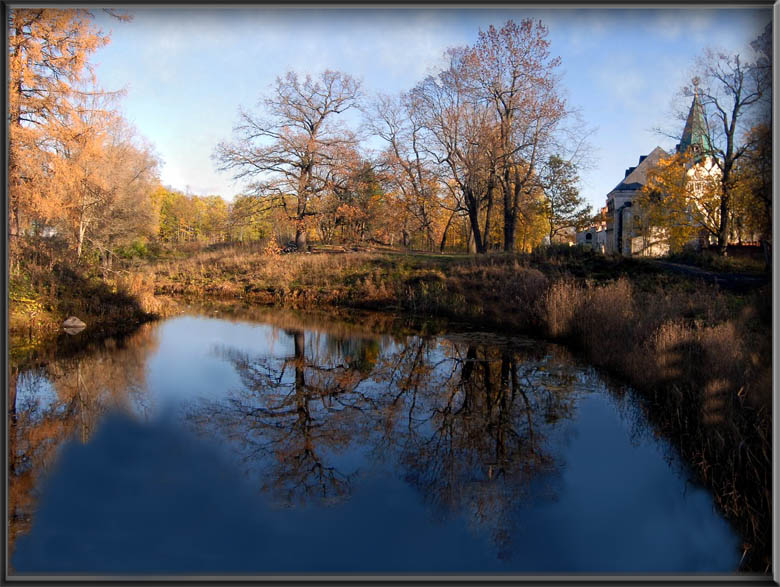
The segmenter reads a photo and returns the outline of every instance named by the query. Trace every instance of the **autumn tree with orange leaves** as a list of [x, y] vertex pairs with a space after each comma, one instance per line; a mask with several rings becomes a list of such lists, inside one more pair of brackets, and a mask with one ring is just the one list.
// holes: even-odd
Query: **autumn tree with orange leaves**
[[[16, 8], [9, 11], [8, 42], [9, 174], [8, 178], [9, 192], [10, 234], [17, 237], [34, 214], [49, 207], [51, 203], [47, 198], [46, 182], [52, 155], [50, 144], [52, 134], [57, 134], [58, 129], [70, 125], [85, 91], [85, 83], [93, 80], [93, 73], [88, 58], [95, 50], [108, 43], [108, 36], [92, 24], [90, 11], [80, 9], [28, 9]], [[127, 21], [128, 17], [114, 14]]]
[[[116, 100], [122, 92], [105, 91], [99, 87], [89, 61], [91, 54], [109, 42], [108, 36], [94, 25], [92, 12], [81, 9], [12, 9], [9, 14], [9, 217], [12, 268], [18, 260], [19, 240], [48, 228], [70, 243], [76, 261], [81, 260], [87, 243], [102, 261], [104, 272], [110, 268], [115, 249], [140, 235], [149, 234], [156, 219], [150, 195], [158, 181], [157, 170], [158, 162], [151, 147], [140, 139], [117, 112]], [[108, 10], [108, 14], [125, 21], [131, 17]]]

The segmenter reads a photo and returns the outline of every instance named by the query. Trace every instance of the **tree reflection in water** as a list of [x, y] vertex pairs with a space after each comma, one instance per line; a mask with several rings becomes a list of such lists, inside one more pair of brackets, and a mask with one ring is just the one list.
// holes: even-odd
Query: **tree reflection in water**
[[[146, 396], [145, 367], [148, 356], [157, 348], [153, 325], [146, 325], [124, 340], [108, 339], [65, 358], [43, 358], [36, 366], [11, 364], [9, 375], [8, 432], [8, 483], [9, 561], [17, 535], [29, 531], [36, 503], [39, 483], [54, 462], [58, 450], [65, 441], [75, 438], [86, 444], [103, 414], [112, 408], [145, 412]], [[49, 388], [50, 393], [42, 395], [41, 390]]]
[[243, 457], [252, 464], [269, 462], [269, 469], [264, 475], [264, 489], [272, 489], [290, 503], [316, 496], [331, 501], [348, 496], [353, 473], [343, 471], [328, 461], [331, 454], [347, 447], [361, 420], [355, 416], [371, 399], [359, 394], [358, 389], [370, 372], [371, 356], [361, 348], [346, 349], [332, 342], [330, 348], [312, 347], [307, 357], [304, 332], [299, 330], [285, 331], [293, 340], [293, 355], [283, 359], [250, 356], [234, 349], [226, 348], [219, 351], [224, 358], [232, 362], [241, 377], [244, 388], [232, 394], [224, 401], [209, 402], [190, 415], [193, 421], [206, 428], [216, 427], [240, 446]]
[[233, 364], [242, 379], [242, 388], [231, 392], [225, 399], [200, 403], [190, 409], [190, 418], [206, 433], [219, 432], [229, 437], [264, 487], [287, 504], [302, 503], [311, 497], [330, 502], [348, 498], [360, 471], [344, 464], [352, 453], [370, 450], [372, 464], [357, 458], [366, 467], [386, 462], [421, 493], [438, 517], [465, 512], [475, 531], [490, 534], [501, 557], [510, 553], [513, 516], [533, 482], [553, 479], [556, 474], [555, 455], [545, 444], [545, 433], [572, 409], [575, 378], [562, 369], [560, 356], [553, 359], [530, 347], [499, 346], [470, 341], [455, 342], [439, 338], [409, 336], [384, 345], [373, 339], [331, 337], [302, 330], [286, 330], [292, 339], [293, 355], [283, 359], [250, 355], [233, 348], [221, 348], [218, 353]]

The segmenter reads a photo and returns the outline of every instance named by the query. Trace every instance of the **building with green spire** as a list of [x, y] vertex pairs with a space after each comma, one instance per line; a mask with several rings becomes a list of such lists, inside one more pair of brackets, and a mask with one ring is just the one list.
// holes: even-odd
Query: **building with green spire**
[[[607, 253], [617, 253], [627, 256], [659, 256], [669, 253], [668, 237], [662, 228], [645, 227], [641, 209], [635, 205], [635, 200], [647, 182], [648, 172], [662, 160], [672, 156], [658, 145], [648, 155], [640, 156], [637, 165], [626, 170], [624, 178], [606, 196], [606, 228], [602, 231], [595, 226], [577, 234], [576, 243], [586, 245], [597, 242], [604, 242], [603, 250]], [[719, 172], [712, 159], [713, 151], [709, 136], [705, 111], [698, 93], [697, 80], [694, 80], [694, 95], [680, 141], [675, 150], [679, 154], [692, 154], [692, 162], [688, 172], [692, 191], [696, 194], [702, 189], [707, 178]], [[702, 237], [691, 243], [696, 248], [706, 245], [706, 237]]]

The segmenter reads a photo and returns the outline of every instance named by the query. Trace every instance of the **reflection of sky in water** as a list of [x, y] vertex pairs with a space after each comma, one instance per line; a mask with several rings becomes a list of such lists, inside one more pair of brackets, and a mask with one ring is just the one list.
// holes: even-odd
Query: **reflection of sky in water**
[[231, 364], [218, 356], [213, 350], [222, 347], [230, 347], [247, 352], [283, 356], [287, 349], [289, 337], [280, 332], [279, 340], [274, 340], [273, 329], [265, 325], [232, 322], [211, 318], [188, 316], [167, 321], [161, 324], [158, 330], [159, 347], [148, 363], [147, 381], [149, 394], [158, 398], [160, 407], [168, 407], [197, 397], [220, 397], [228, 391], [240, 385], [240, 381]]
[[23, 412], [27, 412], [34, 416], [51, 408], [57, 400], [57, 394], [52, 384], [43, 374], [37, 371], [29, 371], [20, 373], [17, 381], [16, 394], [16, 406], [18, 411]]
[[[391, 445], [379, 443], [383, 431], [363, 412], [354, 412], [355, 421], [368, 423], [338, 447], [315, 446], [319, 459], [350, 477], [349, 496], [340, 500], [305, 499], [283, 507], [273, 495], [259, 491], [281, 456], [247, 452], [252, 430], [239, 418], [236, 436], [209, 428], [196, 437], [182, 418], [201, 401], [224, 404], [248, 391], [225, 350], [251, 357], [271, 357], [277, 366], [294, 355], [294, 336], [272, 326], [184, 316], [161, 323], [156, 330], [158, 345], [145, 365], [149, 404], [159, 407], [158, 417], [144, 424], [119, 416], [109, 416], [87, 445], [67, 445], [46, 487], [30, 534], [19, 538], [13, 564], [18, 571], [59, 572], [426, 572], [733, 572], [738, 563], [738, 539], [714, 512], [711, 495], [689, 483], [666, 445], [636, 423], [636, 404], [609, 394], [592, 370], [557, 363], [554, 354], [543, 357], [528, 381], [556, 388], [567, 373], [572, 407], [562, 418], [537, 423], [553, 465], [529, 474], [523, 485], [486, 481], [483, 470], [455, 479], [461, 498], [440, 508], [424, 482], [446, 482], [425, 468], [414, 473], [404, 461], [427, 449], [435, 428], [432, 419], [417, 418], [415, 437], [404, 437], [405, 419], [398, 420]], [[436, 406], [436, 392], [453, 375], [451, 347], [441, 342], [427, 347], [426, 365], [435, 365], [418, 400]], [[305, 333], [305, 358], [321, 358], [319, 365], [329, 367], [345, 361], [333, 348], [353, 348], [322, 333]], [[328, 424], [349, 414], [312, 407], [313, 434], [328, 434]], [[380, 395], [383, 384], [367, 376], [356, 390], [371, 397]], [[380, 358], [403, 350], [400, 340], [379, 339]], [[499, 521], [481, 522], [475, 511], [500, 509]], [[20, 378], [20, 395], [31, 396], [34, 380]], [[280, 382], [294, 388], [294, 370], [289, 368]], [[52, 393], [44, 380], [38, 388], [42, 398]]]

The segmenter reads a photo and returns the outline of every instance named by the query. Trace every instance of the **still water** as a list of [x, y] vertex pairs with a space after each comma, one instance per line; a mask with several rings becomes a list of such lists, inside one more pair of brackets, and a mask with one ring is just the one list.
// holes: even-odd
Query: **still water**
[[14, 573], [79, 574], [242, 573], [713, 573], [737, 571], [740, 539], [714, 509], [711, 496], [693, 482], [672, 448], [647, 425], [640, 403], [629, 390], [615, 388], [560, 347], [529, 339], [474, 331], [452, 324], [433, 327], [370, 314], [333, 317], [251, 310], [228, 317], [192, 313], [145, 326], [127, 339], [106, 341], [30, 369], [12, 369], [9, 482], [10, 561]]

